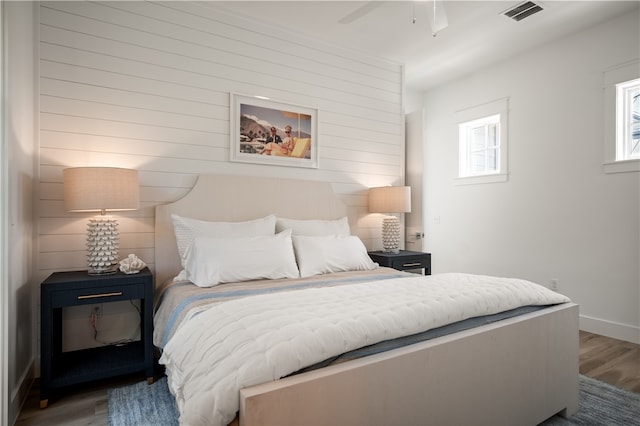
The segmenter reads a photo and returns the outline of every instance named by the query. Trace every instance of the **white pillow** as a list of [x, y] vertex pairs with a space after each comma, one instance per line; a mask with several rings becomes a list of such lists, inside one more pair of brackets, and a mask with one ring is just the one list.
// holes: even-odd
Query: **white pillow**
[[291, 230], [276, 235], [233, 238], [215, 238], [196, 236], [186, 252], [185, 261], [185, 270], [189, 280], [200, 287], [210, 287], [222, 283], [245, 281], [259, 279], [297, 278], [299, 274], [295, 259], [291, 238]]
[[336, 272], [356, 270], [370, 270], [375, 269], [379, 266], [371, 260], [363, 243], [358, 237], [334, 235], [324, 236], [302, 236], [292, 235], [293, 244], [301, 278], [315, 275]]
[[275, 215], [270, 215], [263, 218], [241, 222], [216, 222], [199, 220], [180, 216], [172, 213], [171, 217], [176, 238], [178, 251], [180, 256], [182, 265], [184, 266], [185, 252], [196, 236], [219, 238], [260, 236], [275, 235], [275, 225], [276, 219]]
[[276, 232], [280, 232], [286, 229], [292, 229], [294, 235], [318, 236], [337, 235], [350, 236], [350, 230], [347, 217], [333, 220], [299, 220], [282, 218], [278, 217], [276, 223]]

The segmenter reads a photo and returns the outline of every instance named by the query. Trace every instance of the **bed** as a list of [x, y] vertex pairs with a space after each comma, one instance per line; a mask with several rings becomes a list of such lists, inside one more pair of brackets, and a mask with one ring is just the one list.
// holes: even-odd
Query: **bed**
[[[484, 424], [537, 424], [558, 413], [569, 417], [578, 409], [578, 306], [561, 296], [523, 280], [460, 274], [440, 274], [428, 277], [382, 268], [371, 268], [359, 257], [353, 269], [319, 274], [315, 260], [309, 264], [296, 257], [302, 277], [286, 276], [238, 282], [237, 269], [255, 269], [264, 253], [238, 260], [226, 258], [234, 282], [209, 287], [200, 277], [211, 278], [211, 270], [200, 271], [201, 259], [188, 267], [192, 275], [172, 281], [183, 269], [184, 241], [176, 240], [174, 225], [182, 218], [211, 222], [260, 223], [270, 216], [291, 221], [295, 226], [318, 222], [333, 226], [358, 223], [362, 218], [335, 195], [330, 184], [322, 182], [243, 176], [201, 175], [193, 189], [181, 201], [156, 207], [156, 248], [155, 269], [157, 302], [154, 342], [162, 352], [161, 362], [166, 366], [170, 386], [182, 411], [182, 423], [261, 425]], [[276, 235], [236, 241], [277, 253], [293, 239], [297, 253], [313, 253], [314, 242], [325, 239], [292, 235], [282, 228]], [[425, 309], [398, 309], [416, 305], [409, 299], [403, 300], [405, 287], [421, 299], [420, 304], [452, 299], [445, 292], [458, 288], [461, 300], [475, 300], [459, 314], [440, 303]], [[190, 258], [203, 259], [215, 249], [218, 256], [232, 256], [235, 239], [216, 239], [215, 247], [207, 246], [208, 238], [192, 238]], [[306, 325], [318, 322], [314, 315], [366, 329], [362, 342], [351, 342], [352, 331], [323, 326], [311, 331]], [[489, 293], [502, 286], [510, 295], [498, 314], [489, 302], [472, 299], [486, 287]], [[230, 346], [251, 347], [246, 365], [235, 360], [246, 355], [227, 356], [215, 339], [239, 339]], [[422, 329], [426, 336], [379, 350], [369, 350], [404, 335], [419, 336]], [[326, 237], [331, 244], [355, 243], [343, 257], [362, 250], [353, 237]], [[340, 344], [344, 353], [369, 351], [335, 361], [334, 356]], [[492, 319], [478, 325], [454, 328], [478, 317]], [[334, 307], [331, 314], [313, 313], [326, 303]], [[205, 407], [222, 406], [226, 411], [208, 415]], [[254, 337], [239, 337], [241, 331], [254, 327]], [[291, 349], [291, 340], [303, 340], [303, 349]], [[230, 372], [220, 373], [211, 366], [227, 364]], [[410, 323], [409, 331], [398, 317], [406, 313]], [[284, 334], [283, 343], [273, 344], [275, 334]], [[327, 350], [333, 363], [319, 362]], [[368, 301], [357, 306], [343, 305], [351, 300]], [[395, 334], [380, 338], [379, 327]], [[366, 310], [384, 305], [385, 312]], [[432, 313], [443, 310], [445, 320]], [[361, 326], [359, 318], [371, 321]], [[537, 304], [541, 307], [519, 312]], [[267, 369], [256, 369], [264, 362]], [[528, 305], [521, 308], [511, 303]]]

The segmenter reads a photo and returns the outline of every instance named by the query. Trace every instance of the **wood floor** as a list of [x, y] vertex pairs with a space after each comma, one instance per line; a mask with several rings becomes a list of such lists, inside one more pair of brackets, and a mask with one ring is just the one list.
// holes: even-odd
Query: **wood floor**
[[580, 331], [580, 373], [584, 375], [618, 387], [640, 393], [640, 345], [635, 344], [602, 336]]
[[[34, 425], [102, 425], [107, 426], [107, 388], [122, 386], [144, 380], [141, 375], [134, 375], [68, 391], [58, 400], [51, 399], [49, 407], [45, 409], [39, 409], [39, 391], [36, 381], [16, 423], [17, 426]], [[580, 331], [580, 373], [585, 375], [619, 387], [640, 393], [640, 345]]]

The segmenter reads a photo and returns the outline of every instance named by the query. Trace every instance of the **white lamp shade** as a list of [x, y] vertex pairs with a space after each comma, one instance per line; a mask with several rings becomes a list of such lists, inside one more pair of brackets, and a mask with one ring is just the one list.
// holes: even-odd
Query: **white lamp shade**
[[65, 206], [68, 211], [75, 212], [113, 210], [135, 210], [139, 208], [139, 193], [138, 174], [136, 170], [107, 167], [79, 167], [63, 169], [63, 173]]
[[411, 212], [411, 188], [407, 186], [398, 187], [390, 186], [384, 187], [369, 188], [369, 211], [373, 213], [407, 213]]

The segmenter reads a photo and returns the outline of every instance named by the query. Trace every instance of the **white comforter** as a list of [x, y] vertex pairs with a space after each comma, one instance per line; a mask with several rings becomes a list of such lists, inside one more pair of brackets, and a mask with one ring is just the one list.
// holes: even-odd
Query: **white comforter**
[[326, 288], [310, 289], [248, 297], [219, 304], [191, 319], [166, 345], [160, 362], [166, 365], [169, 386], [176, 399], [180, 414], [180, 423], [190, 425], [225, 425], [232, 421], [239, 408], [239, 392], [242, 388], [278, 379], [300, 369], [339, 354], [385, 340], [417, 333], [473, 317], [492, 314], [528, 305], [543, 305], [569, 302], [568, 298], [536, 284], [522, 280], [462, 274], [442, 274], [425, 277], [419, 276]]

